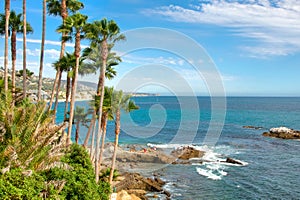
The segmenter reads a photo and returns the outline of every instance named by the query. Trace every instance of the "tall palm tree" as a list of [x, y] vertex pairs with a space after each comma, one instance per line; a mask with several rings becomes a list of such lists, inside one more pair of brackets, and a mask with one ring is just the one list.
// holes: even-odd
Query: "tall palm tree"
[[[26, 44], [26, 36], [27, 32], [26, 28], [28, 27], [24, 26], [23, 29], [23, 98], [26, 98], [26, 47], [27, 49]], [[26, 0], [23, 0], [23, 24], [27, 24], [26, 15]]]
[[[74, 84], [74, 81], [71, 82], [71, 80], [74, 76], [74, 70], [76, 63], [76, 58], [75, 54], [65, 53], [67, 54], [56, 62], [54, 64], [56, 71], [59, 67], [62, 73], [63, 72], [67, 72], [66, 95], [65, 102], [64, 117], [64, 121], [67, 121], [68, 106], [69, 100], [70, 91], [70, 87], [73, 82]], [[86, 74], [87, 74], [82, 65], [84, 58], [81, 57], [79, 63], [79, 67], [78, 71], [79, 75]], [[54, 110], [57, 110], [58, 105], [58, 101], [56, 99], [55, 103]], [[55, 123], [55, 117], [54, 115], [53, 120]]]
[[115, 167], [115, 163], [118, 146], [118, 143], [120, 131], [120, 124], [121, 110], [123, 110], [126, 112], [130, 112], [139, 108], [134, 102], [135, 101], [131, 100], [130, 101], [131, 95], [127, 95], [123, 94], [123, 91], [117, 91], [113, 93], [112, 101], [112, 111], [114, 115], [115, 127], [115, 136], [114, 151], [112, 159], [112, 163], [111, 168], [109, 179], [109, 183], [112, 184], [113, 174]]
[[[67, 117], [67, 111], [68, 113], [67, 107], [70, 91], [70, 87], [71, 83], [70, 78], [71, 80], [70, 70], [74, 67], [76, 63], [76, 59], [75, 55], [67, 52], [65, 56], [64, 56], [54, 63], [53, 62], [56, 72], [58, 69], [62, 72], [67, 72], [67, 80], [66, 95], [65, 108], [64, 121], [66, 121]], [[58, 105], [57, 100], [55, 103], [54, 110], [56, 110]], [[55, 116], [53, 116], [53, 122], [55, 122]]]
[[38, 101], [42, 100], [41, 99], [42, 81], [43, 68], [44, 56], [45, 37], [46, 29], [46, 1], [48, 0], [43, 0], [43, 6], [42, 23], [42, 38], [41, 45], [40, 62], [39, 74], [38, 87]]
[[103, 105], [103, 111], [101, 119], [101, 124], [102, 134], [101, 138], [102, 138], [100, 150], [99, 161], [100, 168], [103, 156], [105, 141], [106, 135], [107, 121], [109, 120], [113, 120], [114, 116], [113, 118], [112, 98], [113, 98], [114, 88], [112, 87], [105, 87], [105, 95]]
[[[101, 124], [102, 134], [101, 139], [102, 137], [100, 153], [99, 159], [100, 157], [100, 166], [101, 164], [102, 158], [105, 142], [106, 131], [107, 121], [109, 120], [113, 120], [113, 115], [111, 105], [112, 107], [111, 103], [113, 92], [114, 92], [113, 87], [105, 87], [105, 92], [103, 106], [103, 112], [101, 118]], [[86, 149], [90, 137], [90, 133], [93, 128], [94, 131], [96, 127], [94, 125], [96, 122], [96, 118], [94, 115], [90, 121], [90, 124], [88, 128], [88, 131], [83, 145]], [[95, 95], [95, 99], [90, 101], [90, 113], [96, 114], [95, 113], [98, 109], [100, 99], [99, 96]], [[94, 147], [93, 149], [94, 141], [94, 132], [93, 130], [92, 139], [92, 144], [90, 150], [91, 160], [93, 160], [94, 156]]]
[[[26, 29], [27, 33], [31, 33], [34, 31], [33, 30], [29, 23], [26, 24], [26, 26], [23, 26], [22, 18], [22, 14], [16, 14], [15, 11], [12, 10], [10, 14], [9, 23], [9, 34], [11, 38], [11, 49], [12, 69], [12, 92], [13, 96], [15, 93], [15, 89], [16, 85], [15, 81], [16, 71], [16, 55], [17, 49], [16, 51], [17, 39], [17, 34], [19, 33], [23, 33], [24, 28], [26, 27]], [[0, 34], [3, 34], [5, 30], [4, 31], [5, 27], [3, 27], [4, 23], [6, 19], [4, 14], [0, 14]], [[25, 69], [25, 73], [23, 69], [23, 73], [27, 74]]]
[[100, 82], [99, 87], [96, 93], [100, 98], [98, 114], [98, 129], [96, 145], [96, 152], [95, 173], [96, 181], [98, 184], [99, 178], [99, 157], [100, 149], [99, 149], [101, 134], [101, 122], [102, 110], [104, 95], [105, 80], [105, 76], [109, 46], [109, 42], [112, 44], [119, 40], [124, 40], [126, 36], [120, 34], [120, 30], [117, 24], [112, 20], [109, 21], [105, 18], [100, 21], [95, 21], [87, 26], [87, 28], [89, 31], [86, 36], [86, 37], [92, 41], [92, 45], [100, 44], [102, 48], [101, 51], [102, 64], [100, 72], [99, 82]]
[[5, 0], [5, 44], [4, 61], [4, 88], [7, 93], [8, 90], [8, 46], [9, 30], [9, 26], [10, 8], [10, 0]]
[[74, 115], [74, 120], [76, 125], [76, 129], [75, 140], [78, 145], [79, 138], [80, 128], [80, 124], [85, 125], [83, 126], [87, 126], [87, 122], [88, 122], [87, 116], [89, 115], [89, 112], [86, 112], [84, 107], [76, 106], [75, 112]]
[[84, 32], [84, 28], [88, 17], [79, 13], [77, 13], [73, 15], [66, 18], [65, 23], [58, 27], [57, 31], [63, 33], [67, 35], [62, 39], [66, 41], [72, 39], [74, 36], [75, 40], [75, 52], [74, 52], [76, 59], [76, 65], [75, 65], [73, 81], [71, 92], [71, 96], [70, 115], [69, 120], [68, 137], [68, 141], [70, 145], [71, 139], [71, 133], [72, 129], [71, 129], [73, 121], [74, 113], [75, 98], [76, 92], [77, 82], [78, 70], [80, 62], [80, 53], [81, 49], [80, 42], [83, 37]]
[[[83, 55], [84, 59], [85, 57], [85, 61], [83, 64], [83, 68], [91, 69], [90, 70], [90, 72], [96, 72], [102, 65], [102, 58], [98, 56], [101, 52], [101, 46], [99, 45], [95, 45], [97, 46], [92, 46], [85, 49], [84, 48]], [[117, 65], [122, 61], [120, 57], [115, 54], [117, 53], [111, 52], [110, 51], [107, 59], [107, 63], [105, 77], [110, 80], [115, 77], [117, 73], [113, 67]], [[85, 141], [83, 147], [87, 147], [90, 135], [90, 133], [95, 123], [96, 114], [99, 109], [97, 106], [93, 114], [91, 123], [86, 136]], [[97, 91], [99, 90], [100, 86], [100, 77], [98, 80]]]
[[[74, 13], [84, 7], [83, 3], [77, 0], [47, 0], [48, 4], [47, 3], [48, 13], [51, 15], [58, 16], [58, 15], [62, 17], [62, 23], [63, 25], [65, 21], [69, 14], [70, 13]], [[61, 72], [60, 68], [58, 68], [53, 86], [53, 90], [52, 91], [49, 105], [49, 109], [51, 109], [55, 93], [56, 93], [56, 100], [57, 102], [60, 85], [61, 76], [62, 72]], [[61, 46], [60, 57], [61, 58], [64, 56], [65, 48], [66, 41], [62, 40], [61, 42]], [[64, 33], [62, 33], [62, 38], [63, 38], [67, 35]], [[56, 109], [54, 109], [54, 113], [56, 113]]]

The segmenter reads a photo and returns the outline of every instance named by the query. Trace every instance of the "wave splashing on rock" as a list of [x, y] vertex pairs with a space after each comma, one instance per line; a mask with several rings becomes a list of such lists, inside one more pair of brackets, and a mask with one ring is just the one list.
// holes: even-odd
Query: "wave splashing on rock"
[[278, 127], [276, 128], [272, 128], [268, 131], [270, 132], [265, 132], [264, 131], [263, 136], [279, 138], [284, 139], [300, 139], [300, 131], [292, 129], [285, 127]]

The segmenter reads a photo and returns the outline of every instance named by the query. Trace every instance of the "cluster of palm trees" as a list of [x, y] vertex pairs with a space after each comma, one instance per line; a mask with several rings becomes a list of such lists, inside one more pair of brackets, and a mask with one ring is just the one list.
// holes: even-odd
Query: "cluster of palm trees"
[[[46, 9], [49, 15], [60, 16], [62, 19], [62, 23], [56, 30], [61, 36], [61, 47], [59, 60], [53, 64], [56, 70], [56, 74], [48, 109], [53, 115], [52, 123], [54, 123], [58, 102], [58, 98], [62, 75], [63, 72], [67, 72], [66, 97], [64, 116], [65, 121], [68, 121], [67, 143], [71, 144], [71, 138], [73, 123], [76, 122], [76, 142], [78, 142], [79, 134], [79, 123], [83, 122], [87, 115], [82, 108], [75, 109], [75, 100], [78, 75], [100, 72], [95, 98], [92, 105], [92, 116], [89, 122], [89, 128], [83, 145], [90, 148], [91, 158], [94, 159], [95, 166], [96, 182], [98, 182], [100, 169], [103, 153], [107, 120], [114, 119], [115, 123], [115, 149], [112, 160], [110, 183], [114, 171], [116, 155], [120, 130], [120, 120], [121, 110], [128, 112], [138, 108], [130, 98], [130, 95], [126, 95], [121, 91], [114, 91], [114, 88], [105, 88], [105, 79], [113, 78], [116, 74], [114, 67], [120, 63], [121, 59], [112, 50], [116, 41], [125, 40], [125, 36], [121, 34], [118, 25], [112, 20], [103, 19], [92, 22], [88, 22], [88, 16], [84, 15], [78, 11], [85, 6], [79, 0], [43, 0], [43, 26], [41, 46], [40, 65], [38, 92], [38, 100], [41, 100], [42, 76], [44, 57], [45, 34], [46, 20]], [[0, 34], [5, 35], [5, 58], [4, 67], [5, 91], [8, 92], [8, 37], [11, 36], [12, 72], [12, 94], [15, 94], [15, 72], [16, 50], [16, 34], [23, 32], [23, 97], [26, 98], [26, 34], [33, 31], [32, 27], [26, 21], [26, 0], [23, 0], [23, 14], [17, 14], [12, 10], [10, 10], [10, 0], [5, 0], [5, 14], [0, 14]], [[66, 42], [74, 40], [74, 52], [70, 53], [65, 51]], [[90, 46], [82, 51], [81, 48], [81, 42], [84, 38], [90, 41]], [[89, 146], [90, 136], [93, 129], [91, 144]], [[102, 142], [100, 147], [101, 137]], [[70, 103], [68, 102], [70, 96]], [[76, 117], [76, 110], [78, 115]]]

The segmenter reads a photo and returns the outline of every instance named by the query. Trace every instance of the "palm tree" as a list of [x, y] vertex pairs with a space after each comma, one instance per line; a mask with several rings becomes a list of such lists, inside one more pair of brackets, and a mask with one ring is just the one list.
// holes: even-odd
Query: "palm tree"
[[4, 61], [4, 88], [7, 93], [8, 90], [8, 45], [9, 31], [9, 27], [10, 9], [10, 0], [5, 0], [5, 44]]
[[[68, 105], [70, 90], [71, 80], [72, 76], [71, 69], [73, 69], [75, 67], [76, 63], [76, 58], [74, 54], [66, 53], [66, 55], [61, 58], [56, 62], [53, 64], [57, 72], [58, 68], [61, 72], [67, 72], [67, 83], [66, 94], [65, 109], [64, 120], [65, 122], [67, 118], [68, 106], [66, 105]], [[55, 102], [54, 109], [55, 112], [57, 110], [58, 102], [58, 97]], [[53, 119], [53, 124], [55, 121], [56, 116], [54, 114]], [[58, 86], [56, 89], [57, 94], [59, 91]], [[61, 76], [59, 76], [59, 81], [61, 78]]]
[[115, 127], [115, 136], [114, 151], [112, 159], [112, 163], [111, 168], [109, 179], [109, 183], [112, 184], [113, 177], [113, 173], [115, 168], [115, 163], [118, 145], [119, 136], [120, 132], [120, 125], [121, 109], [125, 111], [126, 112], [130, 112], [139, 108], [139, 107], [135, 105], [134, 101], [130, 100], [131, 96], [129, 95], [125, 95], [124, 96], [123, 91], [117, 91], [113, 93], [112, 102], [112, 111], [114, 115]]
[[58, 27], [57, 31], [66, 34], [66, 35], [67, 36], [62, 39], [66, 41], [72, 39], [74, 36], [75, 40], [75, 52], [74, 52], [76, 59], [76, 65], [75, 65], [73, 81], [71, 92], [71, 96], [70, 115], [69, 120], [68, 137], [68, 141], [70, 144], [71, 140], [71, 133], [72, 129], [71, 129], [73, 121], [74, 113], [75, 98], [77, 83], [78, 70], [80, 62], [80, 50], [81, 52], [80, 42], [83, 37], [84, 29], [88, 17], [79, 13], [77, 13], [73, 15], [66, 18], [65, 23], [59, 27]]
[[101, 50], [101, 54], [102, 64], [100, 72], [99, 82], [100, 82], [99, 86], [100, 86], [97, 90], [97, 94], [100, 98], [98, 114], [98, 131], [96, 145], [96, 154], [95, 171], [96, 181], [98, 184], [99, 178], [99, 154], [100, 149], [99, 149], [101, 134], [101, 120], [103, 103], [104, 95], [105, 79], [105, 75], [107, 63], [107, 59], [109, 51], [109, 43], [113, 44], [114, 43], [119, 40], [124, 40], [126, 36], [120, 34], [120, 30], [117, 24], [112, 20], [108, 21], [105, 18], [100, 21], [95, 21], [87, 26], [87, 28], [89, 31], [86, 36], [88, 38], [92, 41], [92, 45], [100, 44], [102, 49]]
[[[64, 116], [64, 121], [67, 121], [68, 105], [70, 92], [71, 80], [74, 76], [74, 70], [76, 63], [76, 58], [75, 54], [65, 53], [67, 54], [56, 62], [54, 64], [56, 71], [59, 67], [62, 73], [63, 72], [67, 72], [66, 95], [65, 103]], [[86, 73], [82, 66], [83, 60], [83, 59], [81, 56], [79, 63], [79, 67], [78, 72], [81, 76], [81, 74], [86, 74]], [[55, 103], [54, 110], [57, 110], [58, 102], [56, 99]], [[53, 118], [54, 122], [55, 120], [55, 115]]]
[[87, 115], [88, 117], [89, 112], [85, 112], [85, 108], [84, 107], [76, 106], [74, 117], [74, 120], [76, 125], [76, 129], [75, 140], [78, 145], [79, 137], [80, 124], [81, 124], [85, 126], [87, 126], [87, 121], [88, 123]]
[[[105, 87], [105, 91], [103, 107], [103, 112], [101, 118], [101, 129], [103, 130], [102, 133], [102, 141], [103, 145], [104, 145], [106, 130], [106, 125], [107, 119], [113, 119], [111, 109], [111, 101], [112, 97], [113, 89], [112, 87]], [[95, 95], [94, 98], [94, 100], [92, 100], [89, 102], [90, 106], [90, 109], [89, 109], [93, 114], [90, 125], [89, 124], [88, 130], [83, 146], [86, 148], [88, 144], [90, 136], [90, 133], [93, 128], [93, 126], [95, 131], [95, 127], [94, 126], [96, 122], [96, 112], [98, 109], [100, 99], [99, 96]], [[100, 159], [101, 157], [101, 149], [100, 151]], [[92, 141], [92, 145], [94, 143], [93, 139]], [[91, 148], [91, 151], [93, 151], [93, 148]]]
[[[84, 48], [83, 55], [84, 59], [85, 57], [85, 61], [83, 64], [83, 68], [88, 69], [90, 69], [90, 73], [95, 72], [102, 66], [102, 59], [99, 55], [101, 51], [101, 46], [99, 45], [95, 45], [97, 46], [92, 46], [85, 49]], [[107, 63], [105, 77], [110, 80], [114, 77], [115, 77], [117, 73], [113, 67], [117, 65], [122, 61], [120, 57], [115, 54], [117, 53], [111, 52], [110, 51], [107, 59]], [[87, 147], [90, 135], [91, 130], [95, 123], [96, 114], [99, 109], [97, 106], [93, 114], [91, 123], [86, 136], [85, 141], [83, 147]], [[100, 78], [99, 78], [97, 87], [97, 91], [99, 90], [100, 86]], [[105, 94], [104, 97], [105, 99]]]
[[[16, 44], [17, 34], [19, 33], [23, 33], [25, 26], [23, 26], [23, 23], [21, 19], [22, 18], [22, 14], [16, 14], [15, 11], [12, 10], [10, 14], [9, 23], [9, 34], [11, 38], [11, 49], [12, 69], [12, 92], [13, 96], [15, 93], [15, 89], [16, 83], [15, 85], [16, 67]], [[0, 26], [0, 33], [3, 34], [5, 29], [3, 26], [6, 19], [4, 14], [0, 14], [0, 21], [1, 19]], [[33, 30], [29, 23], [26, 24], [26, 29], [27, 33], [31, 33], [34, 31]], [[23, 71], [26, 75], [26, 70], [24, 71], [23, 69]]]
[[[30, 79], [34, 74], [34, 72], [33, 72], [28, 69], [26, 69], [26, 75], [27, 79]], [[23, 70], [19, 70], [18, 72], [17, 70], [16, 76], [18, 77], [22, 77], [23, 75]]]
[[101, 119], [101, 124], [102, 134], [101, 138], [102, 138], [100, 150], [99, 161], [99, 165], [101, 168], [101, 164], [103, 156], [105, 141], [106, 134], [107, 122], [109, 120], [113, 120], [114, 116], [113, 118], [112, 100], [114, 91], [113, 87], [107, 88], [109, 87], [105, 87], [105, 95], [103, 105], [103, 111]]
[[[69, 12], [74, 13], [84, 7], [83, 3], [82, 3], [77, 0], [60, 0], [62, 1], [56, 0], [47, 0], [48, 4], [47, 3], [48, 13], [51, 15], [58, 16], [58, 15], [62, 17], [62, 24], [64, 24], [66, 19], [68, 16]], [[62, 73], [58, 67], [52, 91], [49, 105], [49, 109], [51, 109], [55, 93], [56, 91], [56, 99], [58, 99], [58, 95], [60, 86], [61, 75]], [[66, 41], [62, 40], [61, 42], [61, 46], [60, 57], [61, 58], [64, 56], [65, 48]], [[67, 35], [64, 33], [62, 33], [62, 38], [63, 38]], [[54, 108], [54, 113], [56, 113], [56, 111]]]
[[[66, 55], [61, 58], [56, 62], [55, 61], [54, 66], [56, 70], [60, 69], [62, 73], [63, 71], [67, 72], [67, 76], [66, 93], [66, 97], [64, 113], [64, 121], [67, 121], [68, 105], [69, 96], [70, 92], [71, 79], [72, 75], [70, 72], [70, 71], [76, 64], [76, 59], [75, 55], [67, 52]], [[54, 110], [56, 110], [57, 106], [56, 101], [55, 104]], [[54, 122], [55, 120], [55, 116], [53, 118]]]
[[48, 0], [43, 0], [43, 5], [42, 26], [42, 38], [41, 45], [40, 62], [39, 74], [38, 89], [38, 101], [41, 100], [42, 81], [43, 68], [44, 54], [45, 39], [46, 27], [46, 1]]
[[[23, 98], [26, 98], [26, 47], [27, 49], [26, 44], [26, 36], [27, 32], [26, 28], [28, 27], [24, 26], [23, 29]], [[27, 24], [26, 19], [26, 0], [23, 0], [23, 24]]]

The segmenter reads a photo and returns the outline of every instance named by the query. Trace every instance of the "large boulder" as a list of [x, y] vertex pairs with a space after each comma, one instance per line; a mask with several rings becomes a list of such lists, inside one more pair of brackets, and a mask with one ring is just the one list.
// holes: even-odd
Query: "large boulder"
[[264, 132], [262, 136], [273, 137], [284, 139], [300, 139], [300, 131], [287, 128], [288, 127], [279, 127], [277, 128], [271, 128], [269, 132]]
[[203, 151], [201, 151], [189, 146], [187, 146], [185, 147], [179, 148], [171, 152], [171, 156], [172, 155], [178, 158], [179, 159], [184, 160], [188, 160], [192, 158], [199, 158], [203, 157], [203, 156], [205, 152]]
[[122, 181], [115, 185], [117, 191], [121, 191], [124, 190], [128, 192], [128, 194], [133, 194], [143, 200], [146, 199], [145, 194], [148, 192], [158, 192], [163, 193], [167, 196], [170, 196], [170, 193], [166, 191], [162, 188], [165, 183], [165, 182], [160, 179], [161, 178], [155, 177], [154, 179], [150, 178], [146, 178], [137, 173], [129, 173], [127, 172], [123, 174], [124, 178]]
[[128, 194], [128, 192], [124, 190], [123, 190], [117, 193], [117, 200], [142, 200], [134, 194]]
[[131, 190], [136, 189], [148, 191], [153, 192], [159, 192], [163, 190], [162, 187], [163, 186], [161, 182], [159, 181], [155, 181], [155, 180], [150, 178], [146, 178], [142, 176], [138, 173], [124, 173], [123, 176], [125, 177], [124, 180], [117, 184], [116, 187], [117, 191], [126, 190]]

